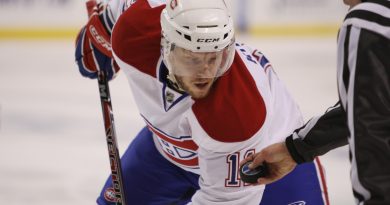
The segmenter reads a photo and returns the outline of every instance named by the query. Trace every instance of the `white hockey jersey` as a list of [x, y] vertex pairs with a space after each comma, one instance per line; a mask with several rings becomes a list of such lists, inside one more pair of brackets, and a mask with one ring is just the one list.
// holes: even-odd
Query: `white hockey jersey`
[[281, 141], [295, 129], [304, 124], [298, 107], [276, 75], [268, 61], [261, 53], [245, 45], [236, 43], [236, 51], [234, 61], [228, 72], [216, 80], [208, 96], [199, 100], [194, 100], [187, 94], [182, 94], [168, 87], [166, 77], [168, 72], [160, 57], [160, 43], [161, 37], [160, 14], [165, 5], [165, 1], [159, 0], [119, 1], [110, 3], [112, 7], [116, 6], [120, 9], [113, 15], [120, 15], [114, 27], [112, 35], [112, 46], [115, 59], [122, 71], [126, 74], [140, 113], [149, 128], [154, 134], [155, 145], [159, 151], [165, 158], [181, 168], [200, 175], [199, 184], [200, 188], [192, 198], [192, 204], [203, 204], [212, 205], [217, 204], [258, 205], [260, 201], [264, 190], [264, 186], [249, 186], [240, 181], [238, 170], [239, 162], [247, 156], [254, 153], [271, 144]]

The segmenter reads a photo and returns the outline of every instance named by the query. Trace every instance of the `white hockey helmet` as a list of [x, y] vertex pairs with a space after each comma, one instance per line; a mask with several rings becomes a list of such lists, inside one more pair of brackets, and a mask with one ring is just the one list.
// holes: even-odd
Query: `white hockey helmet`
[[196, 62], [192, 59], [185, 59], [181, 62], [187, 62], [187, 66], [178, 66], [173, 63], [175, 56], [175, 49], [178, 47], [185, 50], [188, 53], [175, 59], [182, 58], [186, 56], [199, 58], [203, 63], [207, 63], [208, 59], [214, 59], [213, 66], [217, 67], [214, 72], [201, 76], [211, 78], [222, 76], [229, 68], [233, 61], [235, 50], [235, 44], [233, 20], [228, 10], [224, 0], [168, 0], [166, 7], [161, 14], [162, 39], [161, 44], [161, 50], [164, 62], [168, 68], [170, 79], [175, 79], [174, 75], [181, 76], [195, 76], [202, 68], [202, 62]]

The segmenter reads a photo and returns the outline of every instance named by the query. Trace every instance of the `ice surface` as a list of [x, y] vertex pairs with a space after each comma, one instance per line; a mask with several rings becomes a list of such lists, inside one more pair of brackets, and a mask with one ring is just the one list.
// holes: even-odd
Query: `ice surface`
[[[0, 190], [0, 204], [17, 205], [70, 205], [95, 204], [95, 199], [109, 173], [109, 166], [102, 121], [102, 117], [96, 80], [83, 79], [79, 74], [73, 56], [74, 41], [30, 42], [10, 42], [2, 41], [0, 45]], [[258, 39], [241, 36], [238, 39], [253, 45], [261, 50], [270, 60], [279, 76], [286, 84], [299, 103], [306, 119], [323, 112], [337, 101], [336, 78], [336, 38], [316, 39], [285, 39], [281, 38], [269, 39]], [[132, 138], [144, 125], [137, 111], [124, 75], [120, 75], [110, 84], [120, 152], [123, 152]], [[347, 146], [330, 152], [321, 158], [326, 170], [331, 204], [336, 205], [354, 204], [349, 179], [349, 166]]]

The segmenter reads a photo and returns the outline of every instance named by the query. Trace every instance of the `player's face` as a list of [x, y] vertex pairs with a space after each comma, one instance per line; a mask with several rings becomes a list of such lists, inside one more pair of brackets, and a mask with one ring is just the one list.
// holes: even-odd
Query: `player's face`
[[173, 55], [170, 55], [171, 60], [174, 71], [176, 73], [175, 76], [178, 82], [184, 90], [188, 92], [193, 98], [197, 99], [205, 97], [209, 93], [222, 60], [222, 52], [193, 52], [186, 50], [182, 48], [176, 47], [173, 52]]
[[192, 98], [196, 99], [200, 99], [206, 97], [210, 91], [214, 81], [214, 78], [200, 78], [192, 77], [180, 76], [176, 76], [176, 79], [180, 85]]

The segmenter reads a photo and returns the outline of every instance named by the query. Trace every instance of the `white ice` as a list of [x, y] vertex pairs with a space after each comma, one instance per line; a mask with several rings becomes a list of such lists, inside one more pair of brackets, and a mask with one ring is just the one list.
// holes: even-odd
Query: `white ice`
[[[0, 46], [0, 204], [15, 205], [70, 205], [95, 204], [95, 200], [109, 172], [109, 166], [99, 98], [96, 80], [85, 79], [80, 76], [73, 57], [74, 41], [38, 41], [34, 42], [24, 41], [1, 41]], [[241, 36], [237, 39], [259, 48], [270, 60], [279, 76], [286, 84], [300, 105], [306, 120], [312, 116], [322, 113], [337, 101], [336, 76], [336, 38], [298, 38], [294, 39], [278, 38], [259, 39]], [[110, 85], [120, 152], [123, 152], [133, 137], [144, 125], [138, 113], [124, 75], [120, 75]], [[348, 147], [343, 147], [332, 151], [321, 158], [325, 168], [331, 204], [336, 205], [354, 204], [350, 186], [349, 173]]]

